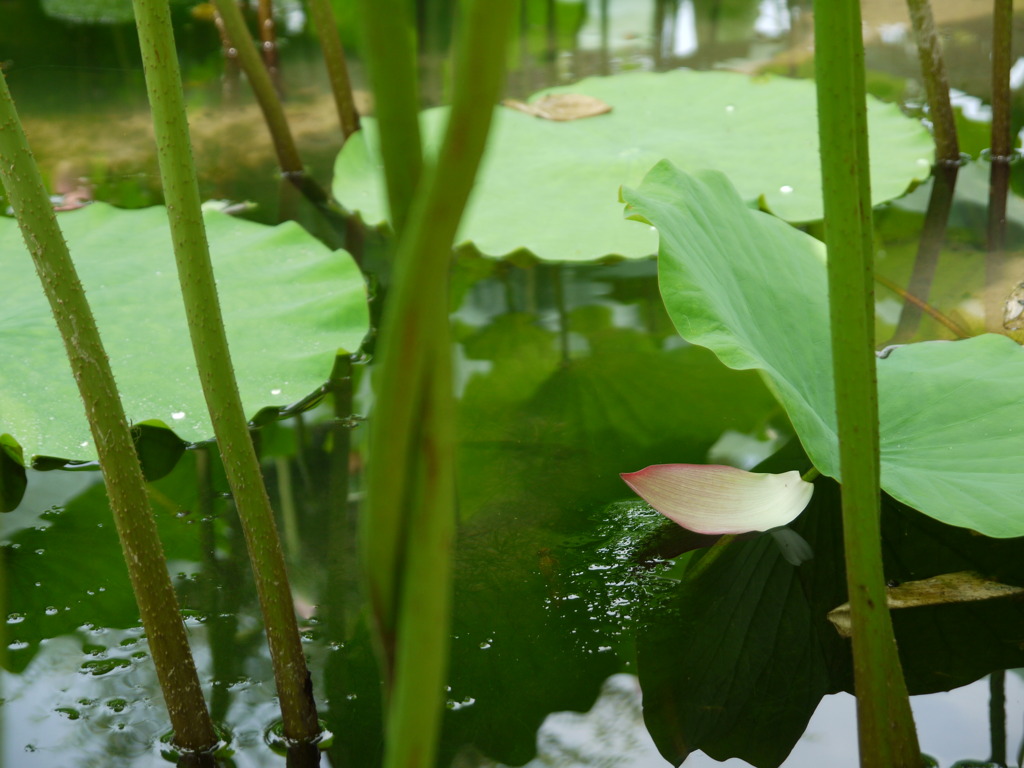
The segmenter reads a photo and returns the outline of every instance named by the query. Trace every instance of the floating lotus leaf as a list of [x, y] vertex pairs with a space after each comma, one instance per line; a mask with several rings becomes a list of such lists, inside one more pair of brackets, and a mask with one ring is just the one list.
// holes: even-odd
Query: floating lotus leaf
[[[747, 208], [728, 180], [718, 172], [705, 172], [691, 177], [665, 161], [654, 168], [637, 191], [624, 190], [630, 213], [657, 226], [661, 237], [659, 272], [664, 302], [680, 334], [690, 342], [711, 348], [730, 368], [760, 370], [786, 409], [810, 458], [822, 473], [839, 478], [839, 468], [824, 246], [818, 241], [767, 214]], [[1019, 459], [1024, 453], [1024, 413], [1020, 401], [1020, 383], [1024, 378], [1024, 350], [1007, 337], [989, 334], [961, 341], [932, 341], [900, 346], [878, 362], [882, 487], [895, 498], [945, 523], [971, 528], [993, 537], [1024, 536], [1024, 516], [1019, 509], [1024, 487]]]
[[[356, 350], [369, 325], [364, 284], [360, 272], [348, 254], [329, 250], [293, 222], [270, 228], [216, 212], [204, 213], [233, 362], [246, 414], [252, 418], [260, 408], [293, 404], [314, 392], [328, 378], [336, 352]], [[62, 214], [58, 218], [90, 301], [129, 418], [134, 421], [152, 420], [169, 425], [180, 438], [192, 442], [211, 438], [213, 433], [195, 367], [164, 208], [127, 211], [96, 203], [81, 210]], [[59, 334], [15, 220], [0, 219], [0, 258], [4, 271], [0, 309], [0, 433], [12, 434], [28, 456], [42, 455], [89, 461], [96, 456], [81, 402]]]
[[[456, 241], [498, 258], [524, 249], [546, 261], [587, 261], [609, 256], [639, 258], [653, 255], [657, 249], [657, 233], [620, 220], [617, 195], [620, 185], [635, 186], [655, 163], [664, 158], [687, 170], [714, 168], [726, 172], [744, 199], [797, 223], [822, 217], [814, 82], [775, 78], [754, 78], [734, 73], [677, 71], [588, 78], [573, 85], [545, 90], [533, 97], [534, 104], [556, 94], [580, 94], [599, 99], [612, 107], [609, 113], [567, 122], [545, 120], [506, 108], [497, 108], [486, 159]], [[902, 115], [898, 107], [869, 100], [873, 201], [877, 203], [903, 195], [911, 184], [928, 176], [933, 152], [930, 140], [920, 123]], [[386, 223], [388, 217], [374, 120], [366, 119], [363, 131], [349, 139], [336, 162], [333, 189], [336, 199], [374, 226]], [[428, 153], [436, 151], [447, 119], [446, 107], [424, 111], [421, 124]]]

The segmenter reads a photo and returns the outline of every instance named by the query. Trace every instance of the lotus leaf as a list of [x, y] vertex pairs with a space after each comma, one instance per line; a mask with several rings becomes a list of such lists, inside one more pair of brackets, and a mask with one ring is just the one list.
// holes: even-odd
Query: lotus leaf
[[[587, 78], [571, 86], [548, 89], [535, 95], [534, 101], [556, 93], [578, 93], [597, 98], [612, 106], [611, 113], [569, 122], [552, 122], [505, 108], [497, 109], [484, 165], [456, 242], [500, 258], [524, 249], [545, 261], [587, 261], [609, 256], [640, 258], [656, 253], [656, 233], [619, 220], [616, 195], [620, 185], [637, 185], [647, 170], [664, 157], [686, 169], [716, 168], [726, 173], [749, 203], [757, 203], [790, 221], [810, 221], [822, 218], [814, 84], [809, 81], [750, 77], [733, 73], [677, 71]], [[904, 117], [896, 106], [870, 100], [869, 112], [874, 203], [901, 196], [912, 183], [928, 176], [932, 153], [929, 137], [918, 122]], [[367, 119], [363, 131], [351, 138], [337, 158], [333, 188], [336, 199], [371, 225], [385, 224], [387, 214], [375, 122]], [[422, 113], [423, 136], [429, 154], [438, 146], [448, 114], [444, 107]]]
[[[356, 350], [369, 325], [364, 283], [358, 268], [346, 252], [331, 252], [293, 222], [270, 228], [213, 211], [204, 214], [232, 356], [245, 410], [251, 418], [261, 407], [289, 405], [311, 394], [327, 380], [336, 352]], [[149, 420], [169, 425], [183, 440], [196, 441], [212, 438], [212, 429], [195, 366], [182, 303], [165, 209], [157, 207], [127, 212], [97, 202], [81, 210], [63, 214], [58, 218], [100, 329], [128, 417], [135, 422]], [[11, 433], [27, 454], [88, 461], [96, 457], [83, 408], [56, 326], [15, 220], [0, 220], [0, 260], [4, 265], [4, 298], [0, 312], [0, 433]]]
[[[657, 227], [660, 235], [659, 277], [666, 306], [680, 334], [689, 342], [710, 348], [731, 368], [760, 370], [787, 411], [811, 460], [821, 472], [838, 479], [839, 470], [824, 247], [820, 242], [765, 213], [749, 209], [722, 173], [706, 172], [691, 176], [664, 161], [654, 168], [637, 191], [624, 190], [629, 214]], [[1020, 383], [1024, 378], [1024, 350], [1007, 337], [989, 334], [961, 341], [934, 341], [905, 345], [878, 362], [882, 486], [890, 495], [938, 520], [996, 537], [1024, 536], [1024, 516], [1019, 513], [1024, 484], [1018, 458], [1024, 454], [1024, 411], [1020, 406]]]

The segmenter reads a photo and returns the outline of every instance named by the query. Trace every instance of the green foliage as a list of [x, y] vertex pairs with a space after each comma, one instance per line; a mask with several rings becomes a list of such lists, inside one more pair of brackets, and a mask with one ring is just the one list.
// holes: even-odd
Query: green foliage
[[[82, 24], [131, 24], [134, 20], [132, 0], [41, 0], [42, 10], [49, 16], [67, 22]], [[171, 6], [179, 6], [194, 5], [193, 0], [168, 0]]]
[[[548, 121], [505, 108], [498, 108], [484, 164], [456, 242], [468, 243], [487, 256], [503, 257], [524, 249], [546, 261], [587, 261], [609, 256], [640, 258], [656, 253], [656, 234], [617, 219], [617, 191], [621, 185], [636, 185], [650, 168], [663, 157], [688, 170], [715, 168], [726, 173], [748, 203], [759, 204], [790, 221], [810, 221], [822, 217], [813, 83], [776, 78], [755, 79], [730, 73], [677, 71], [585, 79], [573, 85], [545, 90], [538, 94], [583, 93], [600, 99], [614, 107], [609, 114], [567, 122]], [[912, 183], [927, 176], [932, 152], [927, 134], [916, 121], [904, 118], [897, 107], [872, 101], [870, 109], [874, 203], [902, 195]], [[366, 119], [363, 131], [349, 139], [336, 161], [333, 188], [336, 199], [371, 225], [382, 225], [388, 219], [381, 177], [376, 123]], [[446, 108], [424, 111], [421, 120], [427, 154], [434, 154], [447, 119]]]
[[[285, 406], [301, 399], [326, 382], [336, 352], [357, 350], [368, 324], [364, 283], [356, 265], [345, 252], [332, 252], [293, 223], [268, 228], [211, 211], [205, 217], [217, 270], [228, 334], [247, 414], [269, 405]], [[88, 208], [61, 216], [60, 221], [96, 315], [129, 419], [161, 421], [186, 441], [201, 441], [213, 435], [189, 344], [164, 208], [124, 211], [97, 202]], [[15, 222], [0, 219], [0, 247], [7, 266], [0, 334], [7, 362], [0, 374], [2, 428], [18, 440], [27, 455], [45, 455], [78, 460], [95, 458], [95, 450], [60, 340]]]
[[[821, 243], [768, 215], [747, 208], [727, 180], [718, 172], [689, 176], [665, 162], [654, 168], [638, 191], [624, 191], [630, 213], [656, 225], [662, 239], [659, 267], [664, 301], [680, 333], [688, 341], [711, 348], [729, 367], [760, 370], [784, 407], [816, 468], [833, 477], [839, 476], [824, 256]], [[1019, 406], [1019, 382], [1024, 375], [1024, 360], [1017, 345], [1006, 337], [988, 335], [957, 342], [928, 342], [899, 347], [878, 365], [881, 436], [882, 487], [897, 499], [941, 521], [978, 530], [989, 536], [1008, 537], [1024, 535], [1024, 521], [1018, 512], [1024, 485], [1017, 458], [1024, 453], [1024, 415]]]

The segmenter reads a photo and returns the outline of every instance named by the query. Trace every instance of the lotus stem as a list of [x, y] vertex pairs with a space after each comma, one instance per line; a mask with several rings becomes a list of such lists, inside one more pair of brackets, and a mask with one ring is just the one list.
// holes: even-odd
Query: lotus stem
[[710, 547], [703, 551], [698, 560], [685, 570], [685, 579], [689, 582], [693, 582], [705, 573], [720, 557], [725, 551], [727, 547], [737, 539], [737, 535], [732, 534], [722, 536], [716, 541]]
[[[453, 240], [476, 176], [494, 111], [504, 83], [504, 64], [516, 8], [514, 0], [475, 0], [467, 5], [456, 47], [453, 98], [448, 124], [436, 164], [423, 178], [404, 227], [399, 227], [394, 281], [386, 303], [378, 348], [380, 364], [368, 469], [368, 512], [362, 518], [362, 542], [370, 602], [384, 669], [386, 720], [385, 767], [390, 768], [434, 764], [450, 642], [452, 549], [456, 522], [454, 479], [454, 411], [448, 307], [448, 278]], [[395, 110], [382, 100], [407, 98], [408, 90], [377, 92], [380, 110]], [[385, 173], [390, 182], [400, 155], [384, 151]], [[380, 61], [370, 60], [371, 71], [380, 71]], [[381, 52], [370, 46], [373, 57]]]
[[220, 41], [225, 64], [222, 82], [222, 97], [225, 103], [233, 104], [237, 101], [239, 89], [240, 67], [238, 60], [238, 51], [232, 44], [226, 32], [222, 17], [215, 9], [214, 14], [214, 22]]
[[874, 346], [873, 253], [863, 54], [858, 0], [836, 0], [815, 5], [816, 73], [829, 286], [831, 330], [842, 485], [842, 503], [847, 583], [852, 615], [854, 680], [857, 700], [861, 768], [920, 768], [921, 756], [887, 606], [881, 554], [878, 409]]
[[276, 88], [261, 58], [243, 17], [234, 0], [213, 0], [226, 32], [238, 54], [240, 64], [248, 79], [268, 127], [282, 173], [287, 180], [298, 189], [333, 222], [340, 223], [341, 217], [325, 191], [305, 170], [292, 135]]
[[558, 318], [558, 334], [560, 351], [563, 364], [568, 364], [570, 360], [570, 320], [567, 306], [564, 279], [564, 265], [556, 264], [551, 267], [552, 286], [555, 296], [555, 301]]
[[279, 97], [283, 97], [283, 91], [281, 79], [279, 56], [276, 31], [276, 27], [273, 16], [273, 0], [258, 0], [257, 13], [260, 41], [260, 53], [276, 92]]
[[239, 62], [248, 80], [262, 112], [271, 136], [282, 172], [287, 175], [304, 173], [304, 168], [271, 77], [263, 63], [240, 10], [234, 0], [213, 0], [227, 37], [237, 53]]
[[[949, 96], [949, 86], [939, 37], [936, 31], [929, 0], [908, 0], [908, 4], [926, 90], [936, 149], [933, 183], [923, 229], [907, 293], [926, 302], [935, 275], [944, 238], [960, 163], [960, 155], [954, 115]], [[923, 307], [909, 299], [904, 305], [892, 343], [904, 343], [914, 337], [920, 322]]]
[[99, 459], [114, 520], [150, 650], [175, 734], [175, 743], [183, 749], [196, 752], [212, 749], [217, 740], [202, 692], [149, 501], [142, 472], [109, 363], [91, 311], [15, 109], [5, 78], [0, 74], [0, 176], [57, 323], [82, 399]]
[[993, 19], [992, 70], [992, 132], [990, 154], [991, 159], [988, 218], [988, 251], [986, 259], [986, 325], [990, 331], [1002, 332], [1002, 299], [1006, 293], [1004, 267], [1006, 228], [1006, 204], [1009, 185], [1010, 166], [1014, 153], [1011, 131], [1011, 100], [1009, 74], [1012, 62], [1012, 0], [995, 0]]
[[364, 53], [374, 96], [390, 213], [390, 221], [395, 232], [400, 234], [405, 226], [419, 181], [423, 164], [419, 122], [419, 93], [416, 63], [416, 41], [408, 3], [403, 0], [359, 0], [359, 10], [362, 22]]
[[197, 367], [227, 477], [239, 513], [251, 561], [269, 643], [286, 737], [295, 741], [310, 741], [319, 733], [312, 688], [300, 639], [281, 545], [234, 376], [201, 213], [197, 179], [191, 153], [185, 108], [168, 6], [159, 0], [133, 0], [160, 161], [160, 167], [183, 299]]
[[343, 141], [360, 128], [360, 117], [354, 102], [351, 84], [344, 52], [338, 32], [336, 19], [329, 0], [310, 0], [309, 7], [312, 21], [318, 35], [323, 53], [342, 134]]
[[949, 96], [949, 84], [943, 57], [940, 39], [936, 31], [929, 0], [907, 0], [924, 81], [936, 148], [936, 163], [959, 166], [960, 154], [954, 115]]

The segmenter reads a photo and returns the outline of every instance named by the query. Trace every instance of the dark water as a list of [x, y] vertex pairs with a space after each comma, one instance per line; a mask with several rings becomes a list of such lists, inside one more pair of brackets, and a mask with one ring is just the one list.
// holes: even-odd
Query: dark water
[[[718, 706], [722, 689], [741, 691], [704, 738], [719, 758], [732, 749], [765, 763], [795, 740], [822, 699], [786, 766], [855, 765], [855, 718], [848, 686], [848, 660], [822, 614], [843, 601], [834, 486], [822, 480], [805, 533], [817, 556], [798, 572], [781, 564], [768, 539], [743, 542], [697, 595], [682, 594], [676, 581], [685, 559], [655, 513], [631, 498], [617, 474], [655, 463], [716, 461], [751, 467], [791, 440], [786, 418], [757, 376], [725, 370], [708, 352], [682, 343], [660, 305], [654, 261], [571, 267], [497, 263], [465, 256], [455, 268], [460, 507], [452, 661], [441, 765], [665, 766], [643, 724], [636, 673], [682, 674], [701, 647], [727, 647], [735, 624], [750, 619], [740, 656], [716, 655], [704, 701]], [[0, 766], [157, 766], [167, 723], [99, 478], [94, 472], [30, 472], [28, 493], [18, 510], [0, 517], [5, 657], [0, 686]], [[353, 412], [335, 420], [331, 400], [302, 416], [262, 428], [258, 438], [282, 533], [321, 716], [333, 735], [322, 764], [372, 767], [380, 751], [379, 681], [363, 615], [353, 538], [360, 502], [369, 390], [365, 362], [356, 364]], [[129, 26], [77, 24], [47, 16], [36, 3], [11, 2], [0, 11], [19, 22], [20, 33], [0, 32], [9, 82], [52, 188], [86, 179], [96, 198], [131, 207], [160, 202], [154, 154], [145, 143], [144, 93]], [[241, 536], [216, 457], [197, 447], [154, 486], [154, 504], [213, 717], [231, 732], [232, 766], [285, 765], [266, 743], [277, 714], [269, 662]], [[523, 20], [522, 58], [509, 76], [512, 96], [588, 74], [681, 66], [807, 71], [809, 10], [783, 2], [605, 2], [582, 4], [530, 4]], [[921, 740], [942, 765], [991, 755], [988, 671], [1023, 666], [1024, 622], [1016, 602], [985, 607], [896, 619], [912, 690]], [[371, 232], [356, 242], [278, 181], [260, 120], [245, 94], [225, 96], [216, 34], [201, 13], [175, 8], [204, 196], [257, 202], [253, 216], [268, 223], [292, 217], [333, 245], [359, 246], [373, 270], [387, 244]], [[898, 582], [973, 567], [1017, 579], [1015, 543], [991, 550], [890, 503], [886, 511], [889, 575]], [[313, 41], [298, 15], [282, 46], [282, 70], [300, 146], [314, 175], [326, 185], [338, 144]], [[936, 284], [941, 310], [977, 320], [977, 291], [963, 291], [964, 273], [979, 286], [983, 237], [976, 199], [964, 195], [954, 211], [953, 239], [962, 269]], [[893, 26], [871, 26], [868, 56], [876, 90], [913, 105], [920, 96], [910, 38]], [[905, 282], [923, 216], [916, 197], [879, 211], [880, 271]], [[957, 18], [946, 27], [953, 85], [984, 100], [986, 89], [976, 45], [987, 35], [985, 18]], [[1022, 738], [1023, 684], [1012, 671], [1006, 675], [1006, 738], [1011, 764]], [[427, 49], [445, 45], [444, 7], [420, 15]], [[425, 102], [442, 98], [442, 68], [429, 49], [423, 64]], [[879, 294], [879, 339], [888, 338], [898, 309], [895, 297]], [[657, 730], [672, 719], [653, 701], [647, 713]], [[349, 435], [352, 453], [340, 462], [332, 449]], [[345, 475], [348, 504], [332, 493]], [[921, 337], [940, 336], [941, 328], [925, 324]], [[686, 765], [716, 764], [698, 753]]]

